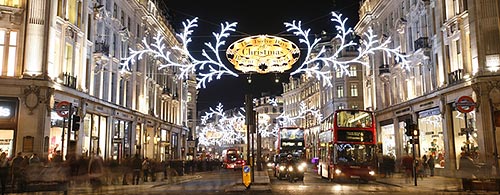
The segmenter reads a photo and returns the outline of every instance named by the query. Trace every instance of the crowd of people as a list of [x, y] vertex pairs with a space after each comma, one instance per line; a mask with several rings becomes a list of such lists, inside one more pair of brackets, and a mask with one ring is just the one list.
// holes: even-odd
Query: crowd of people
[[69, 154], [64, 159], [60, 151], [55, 151], [53, 156], [49, 159], [39, 157], [36, 153], [28, 154], [18, 153], [13, 157], [9, 158], [5, 152], [0, 154], [0, 177], [1, 193], [4, 194], [8, 191], [23, 191], [28, 183], [33, 182], [44, 182], [48, 181], [61, 182], [67, 182], [72, 185], [89, 184], [97, 191], [102, 186], [108, 184], [137, 185], [145, 182], [161, 180], [165, 180], [171, 177], [184, 174], [184, 169], [188, 172], [192, 172], [204, 170], [212, 170], [220, 167], [219, 163], [200, 162], [166, 161], [158, 161], [150, 159], [146, 157], [144, 158], [137, 154], [133, 156], [125, 156], [120, 162], [112, 160], [105, 161], [99, 153], [93, 153], [89, 156], [83, 155], [79, 157]]

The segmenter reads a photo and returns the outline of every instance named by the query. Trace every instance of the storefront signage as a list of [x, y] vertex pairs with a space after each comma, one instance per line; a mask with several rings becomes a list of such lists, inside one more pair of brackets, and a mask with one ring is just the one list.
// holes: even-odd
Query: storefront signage
[[16, 113], [17, 103], [16, 101], [10, 101], [0, 100], [0, 119], [1, 121], [5, 121], [10, 120], [14, 118]]
[[12, 111], [10, 107], [8, 107], [0, 106], [0, 118], [10, 118], [12, 115]]
[[472, 98], [473, 97], [467, 96], [462, 96], [458, 98], [455, 103], [457, 110], [461, 112], [462, 113], [467, 113], [473, 111], [475, 108], [476, 104]]
[[236, 69], [245, 73], [250, 72], [256, 72], [262, 74], [273, 72], [283, 72], [290, 69], [294, 63], [298, 61], [300, 54], [300, 49], [292, 42], [283, 38], [274, 36], [264, 35], [259, 35], [255, 36], [252, 36], [241, 39], [231, 44], [228, 48], [226, 52], [227, 59], [234, 65]]
[[69, 113], [70, 103], [66, 101], [62, 101], [57, 104], [56, 103], [55, 109], [56, 113], [61, 117], [68, 117]]

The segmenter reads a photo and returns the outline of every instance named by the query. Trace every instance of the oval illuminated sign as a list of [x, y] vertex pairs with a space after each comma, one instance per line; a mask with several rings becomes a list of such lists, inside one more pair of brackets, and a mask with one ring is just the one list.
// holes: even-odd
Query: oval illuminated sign
[[262, 74], [273, 72], [283, 72], [290, 69], [295, 62], [298, 61], [300, 54], [300, 49], [292, 42], [283, 38], [274, 36], [264, 35], [259, 35], [255, 36], [252, 36], [241, 39], [231, 44], [228, 48], [226, 52], [227, 59], [234, 65], [236, 69], [245, 73], [250, 72], [256, 72]]

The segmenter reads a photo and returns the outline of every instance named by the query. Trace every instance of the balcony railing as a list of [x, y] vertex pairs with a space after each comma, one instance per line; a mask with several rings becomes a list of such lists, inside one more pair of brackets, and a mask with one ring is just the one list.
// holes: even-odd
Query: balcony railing
[[107, 44], [107, 43], [103, 41], [104, 42], [96, 42], [95, 45], [94, 49], [95, 53], [102, 53], [104, 55], [109, 55], [109, 44]]
[[459, 69], [457, 70], [452, 72], [448, 74], [448, 78], [449, 84], [456, 84], [460, 82], [461, 80], [462, 82], [463, 76], [463, 69]]
[[77, 78], [76, 76], [72, 76], [71, 73], [65, 73], [67, 72], [63, 73], [63, 85], [64, 85], [71, 88], [76, 89]]
[[390, 72], [389, 65], [387, 64], [381, 64], [383, 65], [379, 66], [379, 74], [380, 76], [384, 76], [390, 74]]
[[423, 48], [430, 48], [430, 46], [429, 42], [428, 37], [421, 37], [416, 40], [415, 39], [414, 46], [414, 50], [416, 51]]

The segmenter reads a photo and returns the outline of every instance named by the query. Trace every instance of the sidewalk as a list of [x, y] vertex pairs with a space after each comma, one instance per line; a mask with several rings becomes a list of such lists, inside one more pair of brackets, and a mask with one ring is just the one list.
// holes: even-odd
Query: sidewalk
[[[417, 178], [417, 186], [415, 186], [414, 178], [406, 178], [402, 173], [397, 173], [390, 177], [379, 177], [375, 182], [399, 187], [409, 189], [412, 191], [421, 191], [444, 192], [462, 192], [462, 186], [461, 179], [457, 178], [452, 178], [440, 176], [429, 176], [421, 178]], [[474, 190], [474, 192], [497, 194], [499, 192], [494, 191]]]
[[[185, 174], [182, 176], [176, 176], [169, 178], [165, 180], [159, 180], [152, 182], [153, 181], [147, 182], [142, 182], [141, 180], [139, 185], [132, 185], [110, 184], [102, 186], [101, 190], [106, 191], [125, 191], [132, 190], [137, 191], [146, 190], [155, 187], [173, 184], [181, 183], [195, 179], [201, 178], [201, 175], [197, 174]], [[75, 185], [71, 185], [68, 190], [68, 194], [78, 194], [92, 192], [92, 186], [87, 182]]]

